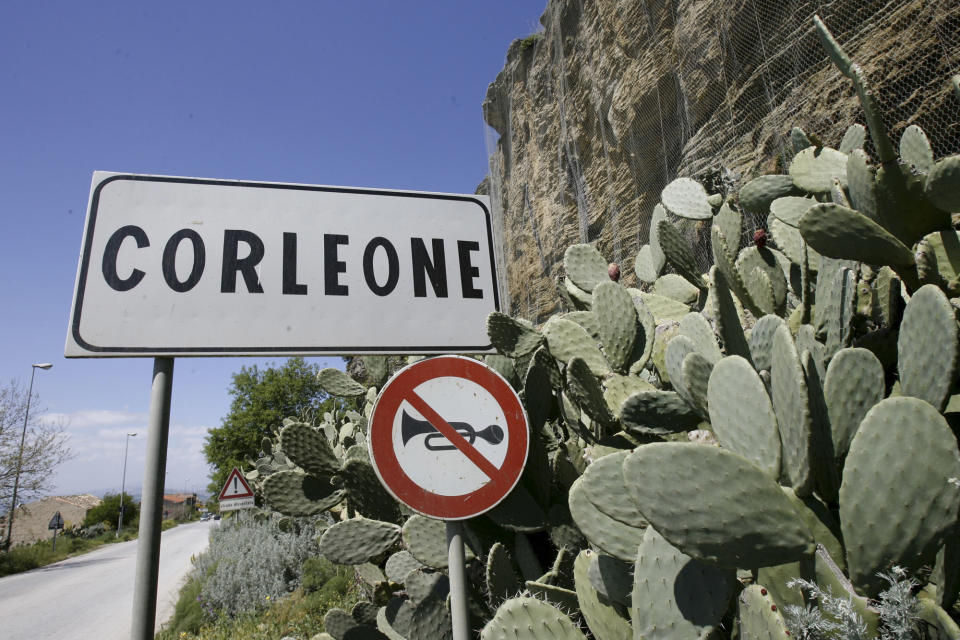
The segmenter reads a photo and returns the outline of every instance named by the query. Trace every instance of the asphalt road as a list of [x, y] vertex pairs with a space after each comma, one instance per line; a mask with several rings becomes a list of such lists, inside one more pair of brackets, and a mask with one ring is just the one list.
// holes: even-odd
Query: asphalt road
[[[0, 638], [7, 640], [122, 640], [130, 637], [137, 540], [105, 546], [86, 554], [24, 573], [0, 578]], [[212, 520], [181, 525], [163, 533], [161, 540], [161, 553], [158, 589], [157, 628], [172, 615], [179, 589], [191, 567], [191, 555], [199, 554], [207, 547], [210, 528], [220, 523]]]

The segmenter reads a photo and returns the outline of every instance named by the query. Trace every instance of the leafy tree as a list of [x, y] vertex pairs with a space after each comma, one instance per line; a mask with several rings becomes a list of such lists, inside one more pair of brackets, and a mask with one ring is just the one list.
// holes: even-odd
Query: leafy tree
[[[103, 522], [115, 528], [118, 521], [121, 503], [120, 499], [121, 494], [113, 494], [107, 493], [100, 504], [87, 512], [82, 526], [87, 527]], [[139, 506], [130, 494], [123, 492], [123, 527], [131, 524], [137, 519], [139, 512]]]
[[240, 372], [234, 374], [229, 392], [233, 399], [230, 411], [223, 419], [221, 426], [210, 430], [203, 450], [208, 462], [213, 469], [209, 490], [216, 496], [233, 467], [242, 467], [247, 457], [256, 458], [264, 437], [271, 437], [286, 417], [294, 417], [310, 422], [319, 414], [332, 409], [338, 401], [328, 396], [317, 381], [318, 365], [305, 362], [303, 358], [290, 358], [282, 367], [243, 367]]
[[[38, 402], [38, 397], [35, 392], [31, 400], [29, 422], [23, 444], [22, 462], [20, 469], [17, 497], [18, 502], [25, 502], [42, 494], [49, 489], [57, 466], [71, 457], [62, 425], [42, 420], [43, 411]], [[14, 380], [0, 388], [0, 513], [9, 508], [16, 474], [27, 405], [27, 388]]]

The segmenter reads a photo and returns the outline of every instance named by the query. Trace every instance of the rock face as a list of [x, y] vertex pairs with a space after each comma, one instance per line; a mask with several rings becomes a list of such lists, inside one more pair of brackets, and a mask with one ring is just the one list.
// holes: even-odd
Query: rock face
[[[480, 188], [490, 194], [503, 227], [503, 265], [509, 289], [509, 312], [539, 322], [557, 309], [556, 278], [561, 275], [563, 251], [574, 242], [595, 242], [603, 255], [621, 265], [626, 283], [634, 283], [632, 264], [641, 243], [647, 242], [650, 216], [664, 186], [676, 176], [690, 176], [703, 181], [710, 191], [723, 179], [740, 181], [781, 168], [791, 156], [788, 131], [797, 125], [835, 147], [849, 124], [865, 121], [851, 86], [828, 61], [813, 30], [812, 16], [817, 12], [874, 85], [888, 126], [896, 138], [908, 124], [919, 124], [929, 134], [937, 157], [960, 150], [960, 100], [950, 92], [949, 77], [960, 69], [960, 0], [820, 0], [550, 0], [542, 17], [543, 32], [511, 44], [505, 66], [489, 88], [483, 106], [485, 120], [500, 136], [492, 155], [490, 177]], [[709, 245], [698, 247], [698, 258], [708, 259]]]

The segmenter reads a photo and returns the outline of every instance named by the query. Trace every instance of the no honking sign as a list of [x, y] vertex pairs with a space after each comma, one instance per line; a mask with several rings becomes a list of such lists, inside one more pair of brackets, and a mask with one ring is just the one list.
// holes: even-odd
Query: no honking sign
[[525, 465], [529, 443], [528, 423], [519, 397], [506, 380], [483, 363], [462, 356], [439, 356], [414, 363], [402, 370], [384, 386], [375, 404], [368, 433], [368, 444], [372, 462], [381, 482], [394, 497], [421, 514], [444, 520], [462, 520], [484, 513], [500, 502], [515, 486]]

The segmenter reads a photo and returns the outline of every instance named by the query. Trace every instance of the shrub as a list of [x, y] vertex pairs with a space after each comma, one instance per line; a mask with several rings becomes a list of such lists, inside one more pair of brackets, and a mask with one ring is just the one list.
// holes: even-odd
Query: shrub
[[201, 599], [215, 610], [232, 617], [246, 611], [262, 609], [278, 598], [294, 590], [299, 585], [301, 567], [307, 559], [317, 553], [316, 531], [310, 523], [301, 523], [286, 532], [281, 531], [275, 521], [259, 522], [253, 519], [224, 521], [223, 525], [212, 532], [209, 550], [195, 561], [196, 571], [203, 581]]
[[320, 590], [333, 578], [338, 575], [338, 571], [343, 571], [327, 559], [317, 556], [306, 559], [301, 568], [301, 589], [306, 593], [312, 593]]
[[197, 633], [205, 621], [205, 613], [201, 601], [202, 582], [195, 576], [189, 579], [181, 590], [172, 616], [165, 629], [166, 637], [174, 638], [183, 633]]
[[[101, 522], [115, 527], [119, 517], [121, 498], [120, 494], [111, 494], [107, 493], [100, 504], [87, 512], [82, 526], [89, 527]], [[139, 513], [139, 506], [130, 495], [123, 492], [123, 526], [131, 525], [137, 518]]]

